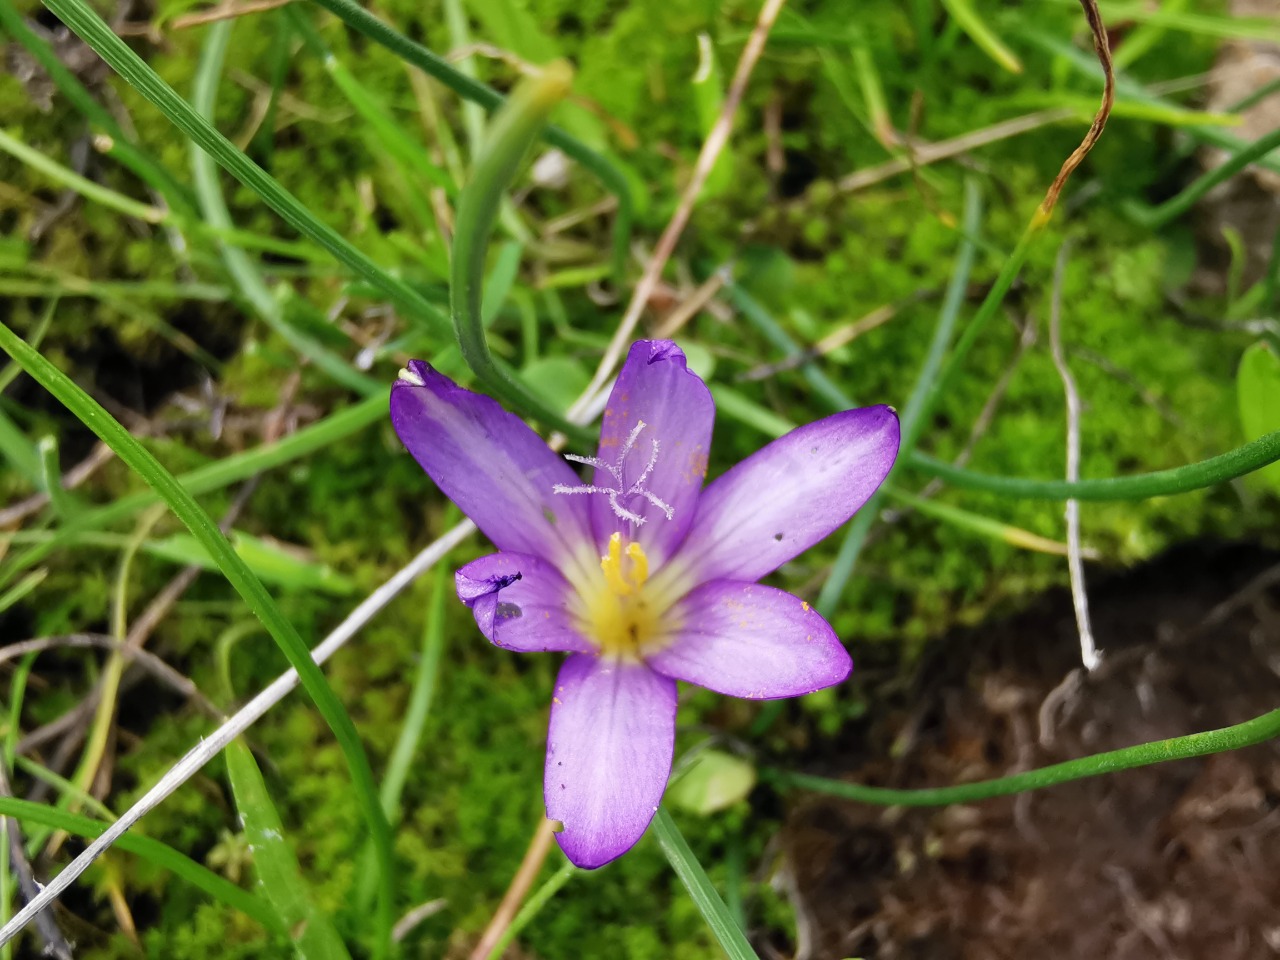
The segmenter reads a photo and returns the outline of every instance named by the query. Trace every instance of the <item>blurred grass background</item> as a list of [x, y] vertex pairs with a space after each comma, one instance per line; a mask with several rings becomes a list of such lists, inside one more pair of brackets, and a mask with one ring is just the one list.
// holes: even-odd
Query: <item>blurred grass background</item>
[[[859, 402], [903, 404], [923, 358], [955, 257], [965, 177], [983, 196], [981, 238], [961, 321], [974, 310], [1096, 106], [1100, 81], [1077, 5], [1061, 1], [1022, 5], [818, 1], [783, 9], [721, 158], [642, 328], [651, 333], [715, 271], [731, 264], [737, 285], [801, 345], [848, 340], [822, 352], [817, 365]], [[1235, 17], [1220, 4], [1165, 1], [1163, 22], [1133, 3], [1102, 6], [1128, 82], [1103, 140], [1071, 183], [1050, 233], [1036, 244], [1020, 280], [922, 435], [921, 450], [954, 459], [994, 394], [994, 410], [973, 441], [971, 467], [987, 473], [1054, 478], [1064, 472], [1064, 398], [1047, 346], [1050, 277], [1058, 240], [1073, 241], [1063, 288], [1065, 341], [1083, 400], [1083, 477], [1105, 477], [1182, 465], [1241, 444], [1234, 373], [1245, 348], [1274, 329], [1274, 262], [1253, 249], [1249, 223], [1223, 224], [1201, 211], [1154, 230], [1140, 212], [1176, 194], [1201, 171], [1203, 132], [1233, 134], [1239, 121], [1208, 76], [1223, 51], [1277, 39], [1275, 23]], [[81, 196], [11, 150], [0, 156], [0, 314], [135, 432], [175, 474], [199, 468], [329, 418], [392, 377], [405, 357], [429, 357], [464, 381], [467, 371], [428, 326], [408, 321], [224, 174], [212, 173], [239, 234], [229, 238], [209, 213], [163, 223]], [[451, 208], [483, 127], [479, 111], [314, 6], [301, 3], [236, 16], [217, 90], [215, 124], [328, 225], [431, 302], [444, 307]], [[673, 210], [758, 10], [754, 4], [458, 0], [422, 5], [388, 0], [375, 13], [503, 91], [525, 66], [567, 56], [577, 70], [573, 97], [554, 120], [623, 169], [638, 202], [632, 280]], [[515, 656], [485, 645], [460, 604], [444, 603], [443, 653], [421, 745], [407, 772], [396, 839], [398, 908], [448, 901], [408, 935], [409, 955], [463, 956], [493, 912], [541, 816], [542, 748], [555, 659]], [[285, 613], [311, 644], [448, 524], [444, 500], [380, 420], [253, 480], [233, 525]], [[610, 272], [610, 194], [563, 155], [540, 147], [503, 218], [487, 284], [493, 349], [561, 408], [585, 385], [626, 301]], [[905, 670], [928, 637], [1012, 608], [1067, 577], [1065, 560], [890, 501], [831, 620], [864, 666]], [[91, 127], [10, 36], [0, 83], [0, 133], [137, 205], [174, 207], [202, 190], [192, 145], [41, 8], [19, 3], [21, 15], [173, 185], [148, 184], [102, 152]], [[105, 532], [75, 535], [8, 585], [27, 584], [0, 613], [4, 641], [98, 632], [132, 621], [195, 551], [169, 516], [130, 514]], [[295, 695], [253, 728], [250, 740], [316, 903], [353, 943], [367, 932], [351, 897], [363, 849], [361, 818], [337, 746], [312, 706]], [[112, 851], [58, 913], [84, 957], [248, 957], [289, 955], [252, 921], [130, 854]], [[527, 956], [705, 957], [717, 948], [651, 838], [603, 873], [578, 876], [520, 937]], [[721, 400], [711, 475], [765, 443], [770, 430], [829, 412], [803, 376], [722, 293], [676, 334]], [[253, 694], [288, 665], [221, 577], [200, 575], [155, 628], [146, 646], [222, 705]], [[1191, 537], [1275, 539], [1276, 499], [1249, 482], [1138, 503], [1084, 504], [1083, 533], [1100, 566], [1127, 565]], [[326, 667], [380, 773], [400, 735], [433, 595], [449, 581], [424, 576]], [[798, 750], [857, 750], [857, 726], [876, 705], [860, 681], [789, 704], [765, 733], [753, 733], [762, 707], [687, 690], [678, 747], [742, 740], [780, 766]], [[146, 678], [123, 688], [99, 766], [80, 788], [119, 812], [210, 727], [192, 701]], [[795, 937], [785, 898], [767, 882], [781, 798], [763, 788], [717, 814], [680, 820], [699, 857], [756, 929]], [[93, 453], [89, 431], [11, 365], [0, 400], [0, 504], [19, 504]], [[251, 857], [219, 761], [146, 818], [144, 831], [241, 883]], [[214, 28], [192, 2], [96, 7], [163, 78], [190, 100]], [[77, 707], [107, 669], [104, 655], [69, 649], [40, 656], [22, 693], [6, 694], [13, 742]], [[106, 459], [79, 488], [4, 526], [4, 564], [83, 512], [141, 488], [123, 465]], [[937, 502], [1056, 541], [1064, 539], [1061, 504], [944, 490]], [[1026, 133], [863, 185], [843, 182], [938, 142], [1053, 109], [1061, 112]], [[776, 583], [813, 598], [839, 546], [838, 536], [785, 567]], [[53, 740], [29, 752], [35, 763], [72, 778], [81, 751]], [[225, 486], [200, 497], [214, 518], [231, 510], [245, 488]], [[449, 559], [450, 569], [487, 549], [475, 538]], [[37, 781], [19, 767], [13, 793], [27, 796]], [[912, 471], [897, 484], [918, 493], [928, 478]], [[66, 849], [35, 858], [42, 869], [66, 859]]]

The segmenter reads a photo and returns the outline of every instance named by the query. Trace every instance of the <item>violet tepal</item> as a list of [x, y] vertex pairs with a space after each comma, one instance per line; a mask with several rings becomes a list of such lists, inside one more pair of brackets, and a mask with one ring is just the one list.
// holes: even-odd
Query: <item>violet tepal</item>
[[[798, 428], [733, 467], [703, 489], [714, 416], [713, 397], [673, 342], [656, 340], [634, 343], [607, 404], [597, 456], [559, 456], [523, 422], [492, 399], [461, 388], [420, 360], [409, 363], [391, 392], [391, 419], [401, 440], [442, 491], [462, 509], [499, 550], [457, 571], [457, 592], [490, 642], [509, 650], [567, 652], [555, 685], [549, 725], [544, 787], [547, 816], [564, 825], [556, 837], [569, 859], [580, 867], [595, 868], [623, 854], [642, 836], [658, 807], [672, 767], [678, 679], [736, 697], [767, 699], [801, 695], [842, 682], [852, 669], [849, 655], [826, 621], [799, 597], [756, 582], [839, 527], [871, 496], [890, 470], [899, 446], [899, 420], [887, 405], [849, 410]], [[567, 460], [591, 468], [583, 481]]]

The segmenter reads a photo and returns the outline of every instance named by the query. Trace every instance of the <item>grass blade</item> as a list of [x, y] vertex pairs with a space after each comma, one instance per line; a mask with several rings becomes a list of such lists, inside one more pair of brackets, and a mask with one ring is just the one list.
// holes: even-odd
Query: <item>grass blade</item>
[[69, 378], [4, 325], [0, 323], [0, 346], [115, 451], [118, 456], [147, 481], [208, 551], [253, 613], [261, 620], [299, 675], [300, 681], [333, 732], [343, 752], [366, 823], [378, 851], [381, 893], [379, 902], [376, 956], [385, 956], [390, 947], [394, 887], [392, 875], [391, 832], [378, 799], [370, 764], [351, 718], [310, 655], [310, 649], [215, 524], [183, 486], [133, 436]]
[[350, 960], [350, 956], [330, 918], [316, 909], [311, 899], [295, 854], [284, 835], [282, 821], [272, 801], [259, 768], [249, 748], [240, 739], [229, 744], [225, 753], [228, 776], [250, 848], [261, 892], [274, 909], [282, 925], [290, 932], [299, 956], [306, 960]]
[[[280, 931], [281, 927], [274, 913], [266, 903], [164, 843], [141, 835], [127, 834], [118, 839], [118, 846], [176, 875], [215, 899], [246, 914], [270, 931]], [[20, 821], [37, 824], [87, 838], [98, 837], [109, 824], [85, 817], [64, 812], [48, 806], [10, 797], [0, 797], [0, 815], [12, 817]]]
[[730, 960], [758, 960], [757, 956], [713, 885], [664, 806], [658, 809], [653, 822], [653, 830], [664, 852]]
[[421, 324], [429, 333], [445, 342], [451, 337], [447, 317], [406, 283], [392, 276], [320, 219], [194, 110], [82, 0], [47, 0], [46, 5], [79, 37], [177, 127], [211, 155], [215, 161], [256, 194], [291, 226], [316, 242], [348, 268], [402, 308], [409, 318]]

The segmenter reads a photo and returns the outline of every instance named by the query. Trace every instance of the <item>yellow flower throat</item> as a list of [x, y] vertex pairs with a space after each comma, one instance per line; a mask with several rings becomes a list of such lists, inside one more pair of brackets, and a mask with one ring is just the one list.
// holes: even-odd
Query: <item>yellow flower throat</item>
[[607, 553], [599, 560], [603, 579], [592, 582], [592, 588], [581, 592], [582, 608], [580, 618], [583, 633], [597, 644], [601, 655], [610, 655], [637, 661], [643, 653], [661, 645], [668, 628], [663, 616], [671, 606], [664, 592], [646, 588], [649, 578], [649, 561], [642, 546], [633, 540], [624, 546], [620, 533], [610, 536]]

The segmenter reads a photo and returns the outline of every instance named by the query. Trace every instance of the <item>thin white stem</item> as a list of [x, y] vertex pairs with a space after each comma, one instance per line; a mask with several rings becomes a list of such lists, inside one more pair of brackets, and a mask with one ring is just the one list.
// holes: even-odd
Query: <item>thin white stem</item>
[[[0, 930], [0, 945], [7, 943], [78, 878], [87, 868], [121, 836], [151, 810], [167, 798], [231, 742], [292, 691], [299, 683], [298, 673], [291, 668], [251, 700], [213, 733], [190, 750], [149, 790], [98, 837]], [[319, 665], [343, 646], [383, 608], [415, 579], [428, 570], [477, 528], [470, 520], [461, 522], [424, 549], [408, 564], [359, 604], [312, 652], [312, 657]]]
[[[1060, 322], [1062, 286], [1069, 244], [1063, 243], [1056, 261], [1051, 304], [1050, 339], [1053, 360], [1063, 383], [1066, 400], [1067, 425], [1066, 478], [1070, 483], [1079, 481], [1081, 404], [1074, 379], [1067, 364], [1061, 340]], [[1097, 649], [1090, 622], [1080, 536], [1079, 501], [1069, 498], [1065, 508], [1069, 573], [1073, 603], [1078, 629], [1082, 662], [1087, 670], [1093, 671], [1101, 663], [1101, 652]]]

